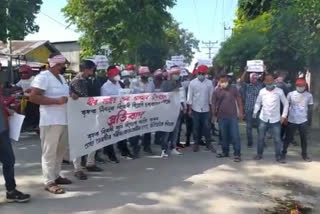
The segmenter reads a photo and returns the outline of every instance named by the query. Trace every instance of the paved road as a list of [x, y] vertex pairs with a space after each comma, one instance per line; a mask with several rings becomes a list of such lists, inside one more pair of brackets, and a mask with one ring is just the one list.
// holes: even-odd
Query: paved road
[[[14, 144], [17, 161], [16, 167], [17, 181], [21, 190], [31, 193], [33, 198], [30, 204], [7, 204], [0, 201], [0, 214], [60, 214], [64, 213], [87, 214], [163, 214], [256, 214], [263, 213], [263, 209], [276, 206], [276, 198], [283, 200], [292, 198], [301, 202], [306, 205], [318, 206], [316, 202], [320, 202], [320, 150], [316, 140], [319, 136], [319, 130], [314, 132], [312, 139], [313, 143], [311, 147], [314, 161], [310, 163], [305, 163], [300, 160], [298, 147], [293, 147], [289, 155], [287, 164], [279, 165], [273, 159], [273, 147], [271, 142], [266, 150], [265, 160], [259, 162], [251, 160], [256, 149], [248, 149], [243, 145], [243, 162], [235, 163], [230, 159], [218, 159], [211, 153], [203, 151], [194, 154], [190, 149], [186, 149], [183, 156], [161, 159], [157, 156], [146, 156], [137, 160], [121, 160], [121, 164], [113, 164], [109, 163], [101, 165], [104, 169], [103, 173], [91, 173], [88, 181], [78, 181], [72, 177], [72, 166], [64, 166], [64, 174], [73, 180], [74, 184], [68, 187], [68, 193], [60, 196], [55, 196], [43, 191], [40, 161], [40, 142], [36, 136], [23, 136], [20, 142]], [[1, 178], [0, 183], [0, 197], [3, 198], [4, 194], [3, 182]], [[159, 148], [155, 145], [153, 149], [160, 153]]]

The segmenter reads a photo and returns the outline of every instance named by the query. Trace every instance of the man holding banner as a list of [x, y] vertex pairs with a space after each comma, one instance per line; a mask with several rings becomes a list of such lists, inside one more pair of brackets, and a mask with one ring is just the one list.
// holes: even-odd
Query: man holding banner
[[[87, 79], [88, 77], [93, 75], [94, 74], [94, 70], [96, 66], [94, 62], [90, 60], [85, 60], [81, 62], [80, 67], [80, 73], [71, 81], [70, 86], [70, 90], [72, 98], [76, 100], [80, 97], [88, 97], [88, 88]], [[87, 157], [86, 165], [86, 169], [90, 172], [99, 172], [103, 171], [103, 170], [95, 165], [95, 158], [96, 152], [91, 152]], [[81, 180], [85, 180], [87, 179], [87, 175], [82, 171], [81, 161], [81, 157], [77, 157], [73, 162], [75, 170], [75, 174], [74, 172], [75, 177]]]
[[65, 185], [73, 183], [69, 180], [60, 176], [61, 166], [65, 152], [67, 151], [68, 139], [67, 105], [69, 93], [69, 87], [62, 74], [65, 70], [66, 59], [62, 55], [52, 54], [48, 60], [50, 68], [46, 71], [44, 71], [37, 75], [31, 85], [32, 89], [30, 97], [30, 101], [40, 105], [40, 135], [42, 151], [42, 169], [44, 178], [45, 190], [54, 194], [61, 194], [66, 193], [64, 189], [57, 185]]

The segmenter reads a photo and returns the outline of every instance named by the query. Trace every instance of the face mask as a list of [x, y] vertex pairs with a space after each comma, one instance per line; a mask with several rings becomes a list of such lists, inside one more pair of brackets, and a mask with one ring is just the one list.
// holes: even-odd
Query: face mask
[[305, 87], [298, 87], [297, 85], [296, 89], [299, 93], [303, 93], [306, 89]]
[[267, 84], [266, 87], [267, 90], [272, 90], [276, 87], [275, 84]]
[[62, 67], [60, 70], [60, 74], [63, 75], [66, 71], [66, 67]]
[[120, 78], [121, 79], [119, 75], [118, 75], [114, 77], [114, 80], [118, 82], [119, 80], [120, 82]]
[[146, 76], [141, 76], [141, 80], [145, 80], [144, 81], [148, 80], [148, 77]]
[[227, 82], [223, 82], [225, 83], [220, 83], [220, 87], [224, 89], [228, 87], [229, 83]]
[[198, 80], [202, 82], [205, 80], [205, 76], [203, 75], [198, 75]]
[[178, 81], [180, 78], [180, 76], [178, 75], [173, 75], [172, 78], [173, 80]]

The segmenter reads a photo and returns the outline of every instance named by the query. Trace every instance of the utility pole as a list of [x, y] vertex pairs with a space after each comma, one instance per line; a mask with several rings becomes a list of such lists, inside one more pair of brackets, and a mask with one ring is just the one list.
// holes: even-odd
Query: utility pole
[[210, 41], [206, 42], [203, 42], [201, 43], [205, 45], [206, 46], [201, 48], [205, 48], [209, 50], [208, 54], [210, 61], [212, 58], [213, 52], [211, 51], [215, 48], [217, 48], [213, 46], [218, 43], [218, 41], [214, 42]]
[[6, 9], [7, 25], [6, 29], [7, 39], [7, 48], [9, 52], [8, 55], [8, 65], [9, 79], [13, 84], [14, 78], [14, 77], [12, 65], [12, 45], [11, 34], [9, 30], [8, 24], [11, 17], [10, 16], [10, 10], [9, 12], [10, 4], [10, 0], [8, 0], [8, 4]]
[[231, 30], [233, 29], [230, 27], [226, 27], [226, 23], [224, 22], [223, 21], [224, 35], [224, 42], [226, 39], [226, 31]]

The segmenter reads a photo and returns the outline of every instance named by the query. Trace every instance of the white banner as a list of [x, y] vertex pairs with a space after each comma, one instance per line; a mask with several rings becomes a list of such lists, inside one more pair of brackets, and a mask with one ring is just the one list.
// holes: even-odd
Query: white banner
[[171, 93], [152, 93], [118, 96], [86, 98], [80, 98], [77, 100], [70, 100], [68, 103], [68, 128], [69, 134], [70, 156], [71, 160], [77, 157], [83, 156], [106, 146], [134, 136], [157, 131], [171, 132], [174, 128], [177, 120], [180, 109], [180, 96], [179, 92], [173, 92]]
[[247, 63], [247, 72], [264, 72], [264, 64], [263, 60], [248, 60]]

